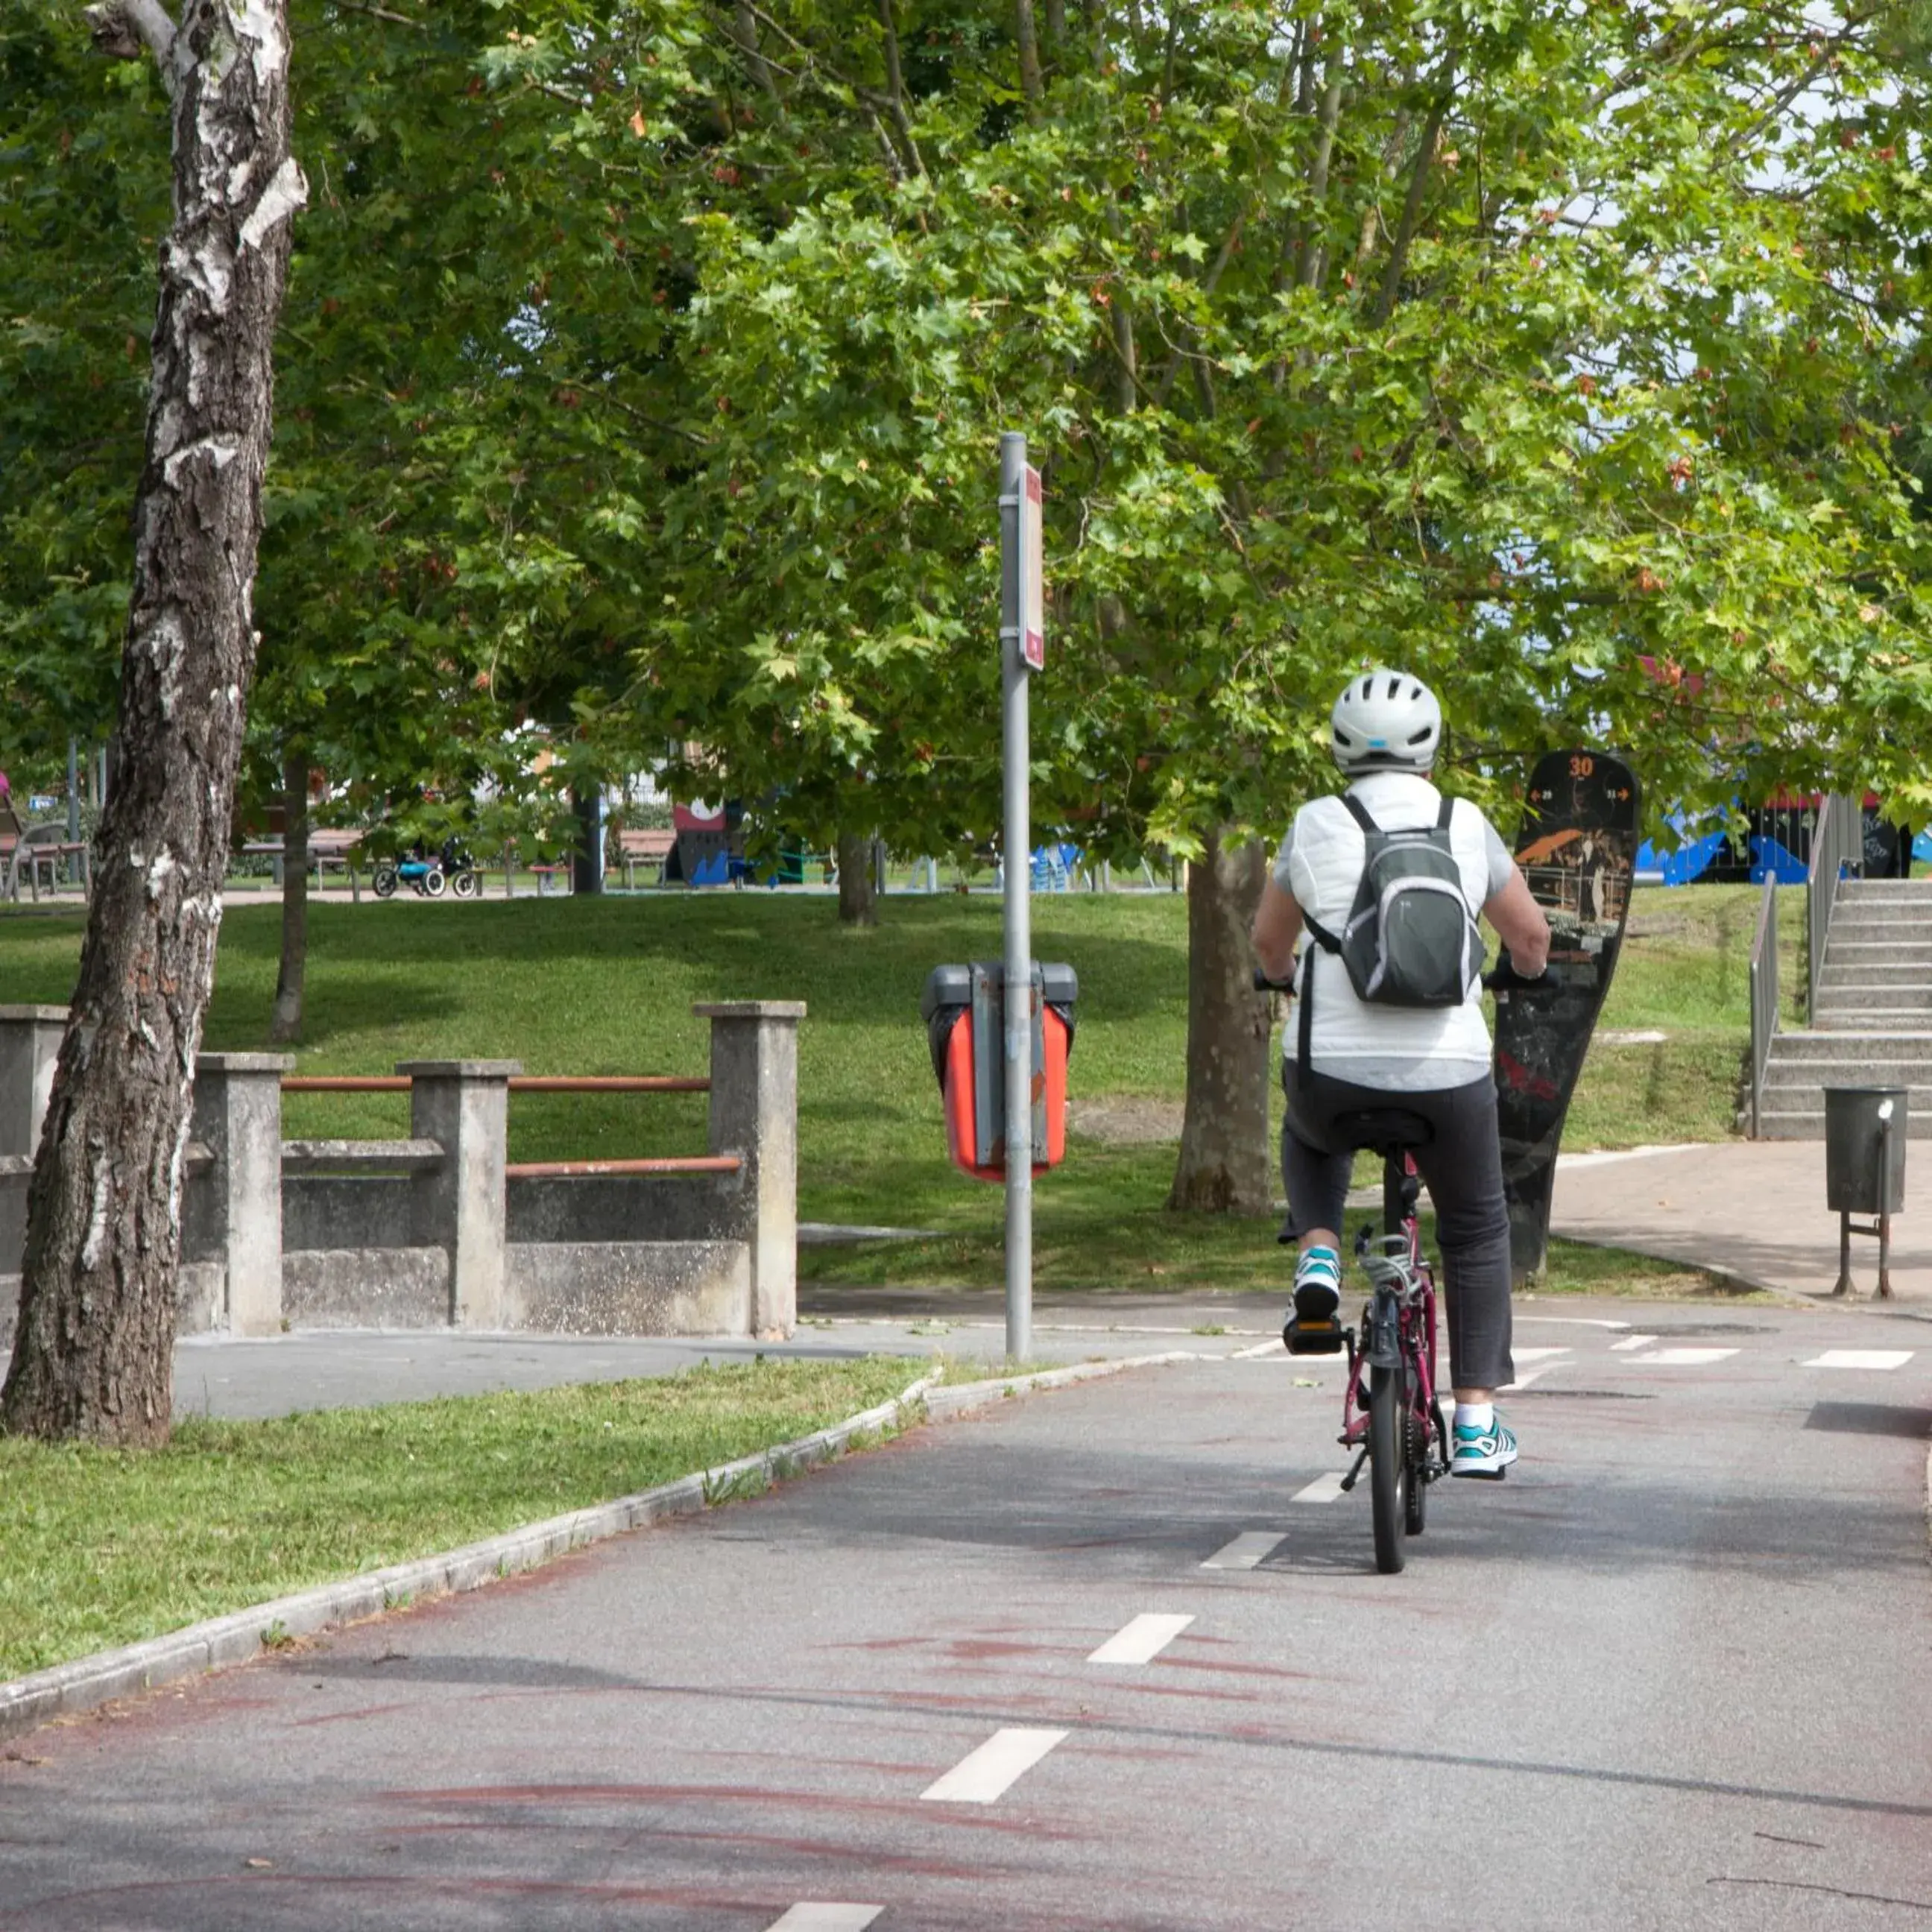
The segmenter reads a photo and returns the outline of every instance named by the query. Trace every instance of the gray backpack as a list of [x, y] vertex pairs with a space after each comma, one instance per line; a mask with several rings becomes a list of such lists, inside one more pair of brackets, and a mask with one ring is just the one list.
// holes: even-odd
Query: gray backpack
[[[1484, 964], [1484, 947], [1452, 848], [1450, 828], [1454, 800], [1444, 796], [1434, 826], [1384, 831], [1352, 793], [1340, 800], [1365, 832], [1366, 855], [1361, 880], [1346, 926], [1338, 936], [1310, 918], [1305, 921], [1313, 940], [1342, 959], [1357, 996], [1366, 1003], [1408, 1008], [1430, 1008], [1461, 1004]], [[1311, 1019], [1312, 968], [1304, 971], [1301, 994], [1301, 1061], [1307, 1067]]]

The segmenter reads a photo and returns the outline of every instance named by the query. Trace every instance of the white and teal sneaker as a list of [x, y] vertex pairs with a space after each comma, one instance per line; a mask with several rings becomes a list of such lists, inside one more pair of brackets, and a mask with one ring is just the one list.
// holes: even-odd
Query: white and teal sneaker
[[1315, 1245], [1301, 1253], [1298, 1259], [1294, 1288], [1294, 1318], [1304, 1327], [1334, 1322], [1340, 1306], [1341, 1274], [1340, 1256], [1334, 1248]]
[[1450, 1474], [1454, 1476], [1500, 1480], [1505, 1476], [1508, 1466], [1517, 1460], [1518, 1444], [1514, 1432], [1492, 1414], [1488, 1425], [1457, 1422], [1453, 1428]]

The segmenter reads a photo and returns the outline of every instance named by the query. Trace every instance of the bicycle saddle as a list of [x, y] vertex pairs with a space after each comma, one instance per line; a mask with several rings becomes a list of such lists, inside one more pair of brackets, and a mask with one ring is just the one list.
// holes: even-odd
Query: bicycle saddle
[[1343, 1112], [1334, 1116], [1328, 1127], [1329, 1137], [1336, 1146], [1372, 1149], [1387, 1155], [1428, 1144], [1434, 1137], [1430, 1124], [1415, 1113], [1392, 1107]]

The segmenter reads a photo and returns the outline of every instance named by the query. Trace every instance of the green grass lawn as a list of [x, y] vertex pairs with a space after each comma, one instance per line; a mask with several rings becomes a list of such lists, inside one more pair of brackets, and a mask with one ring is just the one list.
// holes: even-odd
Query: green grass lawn
[[[805, 999], [811, 1012], [800, 1033], [800, 1212], [805, 1218], [930, 1228], [944, 1238], [902, 1247], [806, 1251], [801, 1267], [816, 1280], [980, 1282], [997, 1277], [1000, 1190], [964, 1179], [950, 1166], [917, 1000], [930, 965], [1000, 953], [1000, 904], [991, 896], [891, 897], [874, 932], [840, 929], [829, 898], [724, 892], [479, 902], [313, 906], [304, 1072], [382, 1072], [406, 1058], [508, 1056], [541, 1072], [703, 1072], [707, 1028], [689, 1013], [694, 1000], [755, 997]], [[1747, 887], [1640, 890], [1622, 962], [1568, 1121], [1571, 1148], [1729, 1136], [1748, 1035], [1748, 952], [1759, 896]], [[1076, 1102], [1118, 1101], [1172, 1115], [1184, 1091], [1186, 904], [1177, 894], [1042, 896], [1033, 906], [1036, 953], [1074, 964], [1082, 987], [1070, 1084]], [[1172, 1144], [1117, 1144], [1074, 1135], [1066, 1165], [1036, 1187], [1036, 1256], [1042, 1288], [1276, 1287], [1281, 1265], [1267, 1226], [1165, 1212]], [[612, 1157], [702, 1150], [703, 1097], [518, 1096], [511, 1110], [512, 1159]], [[241, 902], [226, 912], [206, 1044], [214, 1049], [263, 1046], [278, 962], [278, 908]], [[0, 913], [0, 1002], [64, 1001], [70, 990], [81, 916]], [[401, 1133], [406, 1103], [377, 1096], [292, 1096], [285, 1129], [292, 1136]], [[1798, 985], [1799, 893], [1790, 890], [1783, 925], [1785, 987]], [[1619, 1045], [1612, 1034], [1661, 1031], [1664, 1040]]]
[[340, 1577], [442, 1551], [566, 1510], [630, 1493], [808, 1434], [898, 1394], [921, 1370], [903, 1359], [790, 1362], [700, 1367], [674, 1378], [296, 1415], [271, 1421], [184, 1420], [167, 1448], [142, 1454], [0, 1438], [0, 1681]]

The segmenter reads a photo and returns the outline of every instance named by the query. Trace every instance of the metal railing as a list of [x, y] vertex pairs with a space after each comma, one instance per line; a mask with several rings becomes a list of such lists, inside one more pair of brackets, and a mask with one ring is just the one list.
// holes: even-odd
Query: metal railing
[[1863, 801], [1857, 796], [1834, 794], [1824, 799], [1813, 834], [1807, 884], [1808, 961], [1807, 1018], [1814, 1024], [1828, 928], [1841, 877], [1857, 876], [1863, 865]]
[[1777, 881], [1774, 876], [1766, 875], [1749, 962], [1751, 1040], [1750, 1131], [1753, 1139], [1761, 1137], [1764, 1078], [1772, 1041], [1780, 1025], [1778, 952]]

